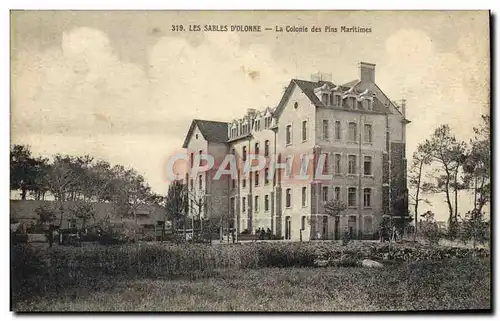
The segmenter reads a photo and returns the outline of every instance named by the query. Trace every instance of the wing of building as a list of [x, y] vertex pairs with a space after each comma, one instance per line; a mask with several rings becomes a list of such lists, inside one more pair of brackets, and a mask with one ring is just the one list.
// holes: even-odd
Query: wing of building
[[[276, 107], [262, 110], [249, 109], [244, 117], [226, 122], [219, 122], [204, 120], [193, 120], [182, 146], [187, 149], [192, 169], [199, 161], [196, 155], [205, 154], [213, 155], [215, 167], [206, 172], [186, 174], [185, 180], [191, 195], [190, 210], [192, 214], [215, 217], [219, 217], [240, 232], [247, 230], [252, 233], [259, 228], [270, 229], [273, 234], [292, 240], [337, 239], [346, 231], [358, 238], [374, 238], [379, 220], [385, 213], [394, 215], [393, 202], [405, 196], [406, 184], [405, 127], [409, 122], [405, 116], [405, 102], [399, 106], [388, 98], [375, 83], [375, 64], [360, 63], [360, 79], [344, 84], [337, 84], [328, 79], [316, 77], [311, 81], [292, 79]], [[225, 174], [219, 179], [214, 179], [215, 174], [227, 155], [236, 155], [239, 174], [233, 178]], [[243, 165], [252, 154], [266, 157], [266, 166], [261, 170], [244, 175]], [[348, 208], [335, 218], [326, 215], [324, 204], [332, 199], [340, 201]], [[272, 163], [275, 159], [280, 163], [288, 162], [289, 176], [282, 168], [273, 173]], [[308, 158], [310, 163], [300, 162]]]

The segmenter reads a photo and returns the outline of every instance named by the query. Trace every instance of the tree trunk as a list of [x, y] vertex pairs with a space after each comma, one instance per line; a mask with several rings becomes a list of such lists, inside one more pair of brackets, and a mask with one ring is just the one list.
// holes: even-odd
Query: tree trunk
[[414, 211], [415, 213], [415, 228], [414, 232], [413, 240], [414, 244], [416, 242], [416, 238], [418, 221], [418, 212], [419, 198], [421, 179], [421, 177], [423, 165], [423, 161], [421, 160], [420, 162], [417, 186], [415, 201]]
[[458, 209], [458, 164], [457, 167], [455, 171], [454, 182], [454, 188], [455, 206], [455, 211], [454, 215], [455, 219], [455, 223], [457, 221]]

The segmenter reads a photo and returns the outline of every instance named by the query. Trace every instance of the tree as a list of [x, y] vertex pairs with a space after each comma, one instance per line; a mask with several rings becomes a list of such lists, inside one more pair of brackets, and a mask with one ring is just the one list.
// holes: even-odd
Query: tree
[[347, 206], [344, 202], [337, 200], [328, 200], [324, 207], [326, 214], [334, 218], [338, 217], [346, 210]]
[[29, 146], [19, 145], [12, 145], [10, 153], [10, 190], [21, 190], [21, 199], [25, 201], [28, 191], [32, 191], [40, 197], [41, 193], [45, 193], [47, 189], [45, 182], [45, 176], [47, 173], [47, 169], [48, 163], [47, 159], [41, 157], [35, 158], [33, 157]]
[[76, 201], [70, 209], [71, 213], [72, 211], [73, 216], [81, 220], [82, 224], [82, 228], [85, 229], [89, 220], [92, 219], [94, 226], [96, 223], [96, 211], [94, 207], [92, 202], [87, 202], [83, 200], [84, 201]]
[[[430, 158], [433, 163], [437, 163], [441, 174], [436, 176], [436, 180], [434, 184], [434, 189], [438, 192], [444, 192], [449, 211], [449, 231], [450, 235], [454, 235], [453, 222], [457, 220], [458, 210], [458, 191], [462, 186], [459, 182], [459, 171], [465, 160], [465, 144], [457, 140], [452, 134], [448, 125], [442, 125], [434, 131], [432, 136], [419, 146], [419, 151]], [[454, 207], [451, 197], [452, 192], [454, 195]]]
[[35, 213], [39, 216], [37, 220], [39, 225], [42, 226], [46, 224], [47, 223], [52, 223], [55, 219], [55, 215], [54, 210], [50, 208], [45, 206], [40, 206], [35, 209]]
[[416, 235], [417, 231], [418, 219], [418, 209], [420, 201], [428, 203], [430, 202], [426, 199], [421, 197], [422, 193], [427, 192], [430, 188], [428, 185], [424, 184], [422, 174], [423, 176], [423, 172], [424, 166], [431, 164], [431, 157], [417, 149], [417, 151], [413, 154], [413, 158], [412, 163], [409, 170], [408, 181], [410, 188], [414, 192], [409, 194], [409, 197], [413, 203], [415, 219], [414, 242]]
[[484, 244], [488, 239], [488, 222], [485, 220], [484, 213], [480, 212], [476, 209], [471, 210], [473, 211], [468, 211], [465, 215], [465, 217], [462, 221], [462, 230], [461, 237], [463, 241], [473, 240], [473, 249], [477, 248], [476, 247], [476, 243]]
[[484, 205], [486, 205], [491, 200], [491, 152], [490, 129], [490, 116], [482, 116], [483, 124], [478, 128], [474, 128], [475, 136], [470, 142], [471, 148], [467, 154], [466, 159], [463, 165], [464, 175], [464, 183], [473, 189], [474, 193], [474, 209], [481, 212]]
[[178, 226], [178, 222], [182, 219], [185, 226], [185, 221], [187, 213], [186, 211], [187, 207], [188, 198], [186, 185], [179, 181], [175, 181], [169, 186], [165, 202], [166, 216], [172, 223], [174, 233], [176, 233]]
[[424, 213], [420, 216], [424, 219], [423, 220], [421, 227], [421, 233], [427, 240], [430, 244], [434, 245], [438, 244], [441, 237], [441, 233], [439, 229], [439, 227], [434, 217], [435, 216], [433, 212], [429, 211], [428, 211]]

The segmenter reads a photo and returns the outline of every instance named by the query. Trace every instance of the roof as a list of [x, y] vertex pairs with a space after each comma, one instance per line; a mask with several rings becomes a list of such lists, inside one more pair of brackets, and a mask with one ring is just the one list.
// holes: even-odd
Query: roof
[[198, 127], [203, 136], [207, 141], [212, 142], [225, 143], [228, 139], [228, 123], [224, 122], [204, 120], [194, 119], [192, 122], [183, 144], [183, 148], [187, 148], [190, 138], [195, 128]]
[[[43, 207], [54, 210], [58, 212], [57, 217], [59, 218], [59, 207], [61, 203], [48, 200], [10, 200], [10, 217], [19, 220], [34, 220], [38, 218], [38, 215], [35, 210], [40, 207]], [[113, 203], [97, 202], [91, 202], [92, 205], [95, 212], [96, 219], [100, 220], [109, 217], [111, 221], [118, 220], [120, 219], [122, 215], [118, 214], [118, 210]], [[144, 205], [146, 204], [138, 206], [138, 212], [150, 215], [152, 220], [163, 216], [163, 212], [161, 207], [155, 204]], [[72, 216], [72, 210], [77, 205], [78, 201], [66, 201], [62, 203], [65, 218]]]
[[[321, 102], [314, 92], [314, 89], [318, 88], [322, 86], [326, 83], [329, 87], [334, 87], [338, 86], [328, 81], [321, 81], [315, 82], [296, 79], [292, 79], [285, 92], [283, 96], [276, 109], [278, 115], [282, 112], [289, 98], [292, 93], [295, 86], [298, 86], [302, 91], [309, 99], [315, 107], [325, 108], [327, 106]], [[390, 113], [389, 109], [381, 102], [375, 97], [373, 107], [373, 111], [364, 110], [368, 112], [379, 113]], [[357, 85], [359, 82], [357, 79], [346, 84], [339, 86], [342, 91], [346, 91]], [[334, 107], [328, 106], [329, 109], [348, 110], [348, 109], [340, 107]]]

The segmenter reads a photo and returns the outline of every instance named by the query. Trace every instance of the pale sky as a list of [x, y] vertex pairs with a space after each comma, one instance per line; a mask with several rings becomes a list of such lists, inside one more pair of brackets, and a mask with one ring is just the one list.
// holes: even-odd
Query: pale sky
[[[407, 126], [407, 151], [409, 160], [418, 143], [430, 135], [435, 127], [448, 122], [458, 138], [468, 141], [472, 133], [472, 127], [479, 124], [481, 114], [489, 114], [489, 13], [457, 11], [374, 12], [358, 11], [262, 12], [66, 11], [18, 12], [11, 14], [11, 52], [12, 62], [11, 133], [12, 143], [29, 144], [35, 154], [49, 155], [63, 153], [75, 155], [90, 154], [117, 164], [130, 166], [142, 173], [155, 191], [165, 194], [168, 184], [163, 173], [164, 165], [169, 156], [181, 150], [183, 140], [193, 118], [227, 121], [243, 115], [247, 108], [263, 109], [276, 106], [291, 78], [310, 79], [311, 74], [319, 71], [332, 74], [333, 83], [342, 83], [359, 78], [358, 61], [376, 63], [376, 82], [391, 100], [407, 99], [407, 118], [413, 122]], [[189, 24], [258, 24], [263, 27], [288, 26], [348, 26], [371, 27], [372, 33], [278, 33], [266, 30], [261, 33], [201, 32], [173, 32], [172, 25], [183, 24], [186, 29]]]

